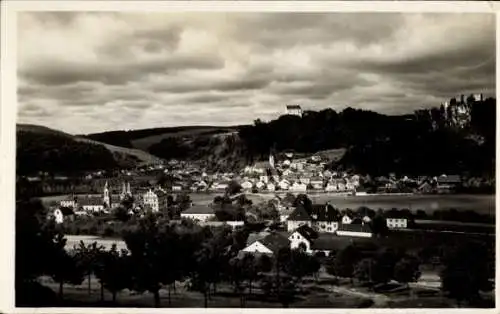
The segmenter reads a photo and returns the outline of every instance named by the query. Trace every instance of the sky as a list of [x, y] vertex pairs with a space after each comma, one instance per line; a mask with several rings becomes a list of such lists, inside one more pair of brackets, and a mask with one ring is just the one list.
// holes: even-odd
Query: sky
[[18, 14], [17, 72], [18, 80], [18, 122], [43, 125], [74, 134], [84, 134], [107, 131], [188, 125], [234, 125], [251, 123], [258, 118], [267, 122], [284, 113], [286, 105], [299, 104], [305, 110], [319, 110], [330, 108], [339, 111], [347, 107], [361, 108], [387, 114], [405, 114], [421, 108], [436, 106], [459, 94], [482, 93], [487, 96], [495, 96], [495, 16], [491, 14], [469, 13], [303, 13], [299, 12], [271, 13], [178, 12], [162, 13], [89, 12], [24, 12]]

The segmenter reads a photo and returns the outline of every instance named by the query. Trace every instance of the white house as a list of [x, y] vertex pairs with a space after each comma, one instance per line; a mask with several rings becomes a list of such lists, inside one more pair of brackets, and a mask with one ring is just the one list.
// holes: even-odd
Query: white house
[[291, 186], [290, 190], [294, 191], [295, 192], [306, 192], [307, 188], [307, 185], [303, 183], [300, 183], [296, 182]]
[[172, 191], [180, 191], [182, 190], [182, 186], [178, 185], [174, 185], [173, 187], [172, 185]]
[[392, 218], [386, 218], [386, 223], [388, 228], [392, 229], [396, 229], [407, 228], [408, 220], [405, 218], [394, 218], [390, 217]]
[[252, 182], [248, 181], [244, 181], [241, 185], [242, 189], [247, 190], [251, 190], [253, 186]]
[[352, 218], [350, 215], [345, 214], [344, 216], [343, 214], [342, 220], [342, 224], [344, 225], [351, 224], [353, 219]]
[[300, 182], [307, 185], [308, 184], [310, 183], [310, 177], [306, 176], [301, 176], [300, 178]]
[[290, 186], [289, 180], [288, 182], [286, 179], [284, 179], [280, 181], [278, 185], [281, 190], [288, 190]]
[[63, 207], [76, 208], [77, 206], [77, 202], [75, 198], [73, 197], [71, 197], [60, 201], [60, 206]]
[[311, 177], [310, 183], [313, 187], [315, 189], [323, 189], [323, 179], [320, 177], [313, 177], [312, 179]]
[[365, 223], [370, 223], [372, 219], [367, 215], [365, 215], [362, 217], [362, 221]]
[[299, 249], [303, 248], [305, 253], [312, 253], [311, 246], [314, 236], [312, 235], [314, 231], [310, 228], [305, 226], [297, 229], [287, 238], [290, 242], [290, 249], [294, 250], [295, 249]]
[[301, 106], [297, 105], [287, 105], [286, 108], [286, 113], [289, 115], [295, 115], [301, 117], [302, 115], [302, 110]]
[[339, 223], [340, 213], [332, 206], [328, 204], [324, 205], [313, 205], [311, 215], [313, 219], [312, 225], [313, 229], [317, 230], [318, 232], [325, 233], [335, 233], [338, 228]]
[[293, 174], [293, 171], [289, 170], [291, 169], [286, 169], [282, 172], [282, 176], [289, 176]]
[[157, 194], [150, 189], [149, 188], [148, 192], [144, 193], [142, 197], [143, 204], [146, 206], [147, 205], [149, 205], [151, 208], [152, 212], [158, 212], [159, 210], [159, 199]]
[[255, 242], [246, 247], [242, 250], [242, 252], [249, 253], [256, 253], [272, 255], [273, 253], [273, 251], [264, 244], [259, 241], [255, 241]]
[[337, 190], [337, 185], [336, 183], [328, 182], [325, 188], [325, 191], [332, 192], [336, 192]]
[[256, 185], [257, 189], [262, 189], [266, 186], [265, 183], [264, 183], [261, 181], [257, 182]]
[[66, 219], [69, 217], [73, 217], [74, 215], [73, 209], [69, 207], [63, 207], [55, 209], [53, 214], [55, 219], [55, 222], [59, 224], [63, 223], [65, 219]]
[[272, 233], [262, 238], [258, 238], [257, 240], [251, 240], [252, 242], [243, 249], [242, 248], [241, 253], [263, 254], [270, 255], [275, 255], [280, 249], [284, 248], [289, 247], [290, 243], [287, 238], [277, 233]]
[[181, 218], [187, 219], [191, 219], [195, 221], [206, 222], [207, 220], [215, 218], [215, 215], [212, 208], [208, 206], [204, 205], [194, 205], [189, 208], [183, 212], [181, 214]]
[[276, 188], [274, 184], [272, 183], [268, 183], [267, 186], [267, 190], [270, 191], [275, 191], [275, 187]]
[[259, 181], [260, 181], [267, 184], [269, 180], [269, 177], [266, 175], [262, 175], [259, 177]]

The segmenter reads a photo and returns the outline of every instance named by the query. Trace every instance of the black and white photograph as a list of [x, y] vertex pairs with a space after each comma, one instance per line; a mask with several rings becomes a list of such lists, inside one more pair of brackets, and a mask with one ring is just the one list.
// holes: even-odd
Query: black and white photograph
[[262, 10], [204, 10], [141, 11], [139, 2], [137, 11], [94, 11], [76, 7], [71, 11], [27, 10], [15, 13], [15, 69], [17, 102], [10, 106], [16, 116], [13, 144], [15, 176], [8, 184], [15, 187], [15, 202], [12, 206], [14, 295], [16, 308], [169, 308], [332, 309], [495, 308], [496, 162], [496, 12], [403, 11], [304, 11]]

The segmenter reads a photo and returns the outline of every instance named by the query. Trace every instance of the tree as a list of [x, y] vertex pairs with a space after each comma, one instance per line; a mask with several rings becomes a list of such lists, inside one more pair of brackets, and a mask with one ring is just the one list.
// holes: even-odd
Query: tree
[[77, 285], [82, 284], [84, 275], [84, 271], [79, 265], [77, 259], [74, 255], [70, 255], [64, 248], [66, 243], [66, 239], [60, 234], [55, 240], [56, 249], [52, 258], [50, 270], [50, 274], [52, 278], [55, 282], [59, 283], [59, 296], [61, 300], [63, 297], [63, 288], [65, 282], [70, 284]]
[[444, 268], [440, 275], [442, 283], [442, 290], [457, 301], [459, 307], [462, 301], [473, 301], [479, 298], [479, 291], [489, 289], [489, 282], [490, 272], [492, 268], [489, 262], [489, 253], [486, 247], [479, 243], [468, 242], [451, 249], [444, 259]]
[[130, 269], [132, 265], [130, 265], [130, 257], [127, 250], [118, 251], [115, 243], [112, 247], [101, 255], [102, 259], [103, 270], [101, 273], [101, 280], [105, 288], [112, 293], [112, 298], [113, 302], [116, 302], [116, 294], [120, 291], [131, 286], [131, 282]]
[[148, 291], [153, 294], [155, 307], [160, 307], [160, 300], [159, 291], [162, 284], [171, 284], [179, 274], [179, 262], [178, 253], [181, 249], [180, 242], [173, 226], [166, 223], [159, 223], [154, 215], [147, 215], [131, 230], [124, 231], [124, 239], [130, 254], [130, 262], [132, 273], [132, 285], [134, 290], [141, 292]]
[[181, 193], [183, 194], [178, 194], [176, 197], [175, 203], [178, 207], [181, 212], [185, 211], [187, 209], [191, 206], [191, 200], [189, 194], [185, 193]]
[[363, 259], [357, 263], [354, 269], [354, 277], [360, 281], [361, 282], [373, 282], [374, 274], [374, 270], [376, 263], [372, 258], [367, 258]]
[[294, 207], [296, 207], [300, 205], [304, 207], [306, 211], [310, 214], [312, 210], [312, 202], [308, 197], [306, 194], [298, 194], [294, 202]]
[[113, 215], [115, 219], [119, 221], [124, 222], [128, 221], [130, 218], [129, 212], [125, 206], [121, 205], [120, 205], [113, 210]]
[[419, 267], [419, 263], [418, 259], [412, 256], [405, 256], [396, 263], [394, 270], [394, 279], [399, 282], [407, 284], [410, 282], [414, 282], [418, 280], [421, 274]]
[[230, 182], [226, 190], [226, 195], [230, 195], [229, 196], [237, 194], [241, 192], [242, 191], [242, 187], [241, 186], [237, 181], [234, 180]]
[[75, 256], [80, 266], [84, 271], [85, 275], [87, 276], [88, 282], [88, 294], [91, 295], [91, 278], [93, 273], [96, 273], [97, 266], [99, 253], [105, 249], [102, 245], [98, 246], [97, 242], [87, 245], [82, 241], [80, 241], [79, 245], [75, 247]]
[[383, 215], [379, 214], [378, 214], [372, 219], [371, 223], [372, 231], [375, 235], [380, 236], [384, 236], [388, 233], [388, 229], [386, 221]]
[[339, 251], [335, 258], [328, 263], [326, 268], [328, 273], [338, 277], [343, 277], [352, 278], [354, 271], [354, 267], [361, 257], [361, 253], [359, 251], [355, 246], [350, 245]]
[[273, 262], [271, 258], [267, 255], [261, 255], [259, 259], [258, 260], [258, 270], [261, 272], [269, 272], [271, 271], [273, 266]]

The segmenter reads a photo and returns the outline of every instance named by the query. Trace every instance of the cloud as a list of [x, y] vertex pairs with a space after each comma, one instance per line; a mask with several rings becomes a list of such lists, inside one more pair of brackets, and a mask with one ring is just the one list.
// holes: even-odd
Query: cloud
[[461, 93], [467, 94], [481, 92], [493, 97], [495, 93], [495, 18], [494, 14], [450, 13], [443, 14], [385, 13], [208, 13], [184, 12], [156, 13], [81, 12], [23, 12], [18, 17], [18, 76], [19, 122], [42, 124], [72, 133], [87, 133], [111, 130], [197, 124], [226, 125], [250, 123], [255, 119], [271, 119], [281, 115], [286, 104], [299, 103], [306, 109], [319, 110], [329, 107], [339, 111], [349, 106], [391, 114], [408, 113], [425, 106], [435, 106]]

